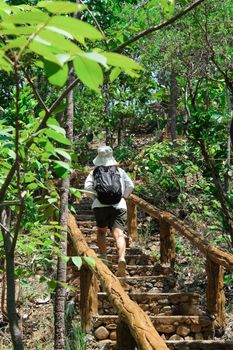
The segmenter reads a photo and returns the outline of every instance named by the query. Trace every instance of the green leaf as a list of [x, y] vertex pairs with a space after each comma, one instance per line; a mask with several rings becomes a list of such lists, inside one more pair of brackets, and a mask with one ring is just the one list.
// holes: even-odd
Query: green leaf
[[3, 29], [1, 29], [1, 34], [4, 35], [29, 35], [36, 32], [37, 29], [38, 31], [37, 27], [33, 26], [17, 26], [19, 27], [12, 26], [14, 27]]
[[52, 63], [54, 62], [45, 61], [44, 65], [46, 76], [47, 76], [50, 83], [56, 86], [63, 87], [66, 82], [68, 75], [68, 65], [66, 64], [62, 67], [59, 66], [59, 65]]
[[52, 204], [53, 203], [57, 202], [57, 199], [55, 198], [48, 198], [48, 203]]
[[3, 47], [5, 51], [10, 49], [13, 48], [20, 48], [25, 46], [27, 42], [27, 38], [25, 37], [21, 37], [14, 39], [10, 41]]
[[80, 20], [69, 17], [59, 16], [54, 16], [49, 23], [50, 26], [54, 26], [59, 28], [57, 29], [63, 30], [67, 32], [79, 41], [80, 37], [87, 38], [93, 40], [98, 39], [102, 39], [103, 37], [101, 33], [96, 29], [92, 26]]
[[71, 162], [71, 157], [69, 153], [68, 153], [63, 149], [56, 148], [55, 151], [57, 153], [66, 159], [70, 162]]
[[122, 71], [119, 67], [114, 67], [116, 68], [113, 68], [110, 74], [110, 82], [113, 82], [119, 75]]
[[49, 47], [41, 43], [35, 41], [31, 42], [29, 46], [30, 50], [34, 52], [48, 61], [50, 61], [58, 65], [60, 65], [60, 63], [56, 56], [52, 53]]
[[54, 163], [55, 164], [62, 168], [67, 170], [69, 171], [73, 170], [72, 169], [69, 163], [68, 162], [60, 161], [55, 160]]
[[101, 53], [107, 58], [107, 63], [110, 65], [127, 69], [143, 70], [142, 66], [141, 66], [130, 58], [120, 54], [116, 53], [106, 52]]
[[63, 135], [66, 136], [66, 133], [64, 129], [58, 125], [50, 124], [49, 121], [46, 123], [48, 127], [58, 132], [58, 133]]
[[92, 258], [87, 256], [83, 256], [83, 261], [84, 259], [86, 263], [93, 268], [95, 268], [95, 260]]
[[74, 264], [74, 265], [78, 267], [78, 269], [80, 269], [82, 265], [82, 258], [79, 256], [73, 256], [75, 257], [71, 257], [71, 259]]
[[70, 257], [68, 256], [61, 255], [61, 259], [66, 265], [67, 263], [70, 259]]
[[69, 189], [70, 193], [74, 195], [76, 198], [80, 199], [81, 198], [81, 194], [78, 189], [71, 187]]
[[83, 52], [85, 53], [78, 53], [78, 56], [83, 57], [85, 57], [93, 61], [95, 61], [101, 64], [105, 67], [108, 68], [107, 63], [106, 65], [107, 61], [107, 58], [103, 55], [96, 52], [91, 52], [87, 53]]
[[41, 11], [38, 10], [36, 11], [19, 12], [9, 16], [7, 20], [7, 22], [13, 23], [16, 24], [30, 24], [39, 23], [44, 24], [48, 22], [50, 18], [47, 14]]
[[48, 129], [46, 132], [47, 136], [52, 139], [60, 143], [67, 145], [71, 145], [71, 142], [63, 135], [54, 130]]
[[[74, 54], [81, 53], [82, 51], [78, 46], [69, 40], [68, 41], [65, 37], [64, 39], [64, 33], [58, 33], [51, 30], [52, 27], [45, 27], [45, 28], [41, 30], [37, 37], [36, 36], [35, 40], [43, 40], [54, 47], [55, 47], [60, 51], [62, 47], [62, 51], [67, 51], [70, 53]], [[70, 34], [68, 39], [72, 39], [73, 38]]]
[[73, 61], [76, 74], [83, 83], [84, 84], [90, 88], [98, 92], [99, 94], [99, 85], [103, 85], [103, 73], [98, 63], [95, 62], [85, 58], [77, 57]]
[[[50, 125], [50, 126], [53, 125], [60, 126], [59, 122], [55, 119], [57, 118], [54, 118], [50, 117], [47, 122], [46, 124], [47, 126]], [[43, 117], [42, 115], [41, 117]]]
[[10, 65], [7, 60], [3, 57], [0, 57], [0, 69], [6, 71], [6, 72], [10, 72], [12, 69], [11, 63]]
[[54, 14], [67, 14], [75, 12], [79, 12], [87, 8], [87, 6], [73, 3], [66, 1], [40, 1], [37, 5], [37, 7], [41, 7], [44, 8], [50, 12]]
[[167, 18], [172, 16], [174, 12], [175, 6], [175, 0], [160, 0], [160, 5], [162, 10], [164, 14]]

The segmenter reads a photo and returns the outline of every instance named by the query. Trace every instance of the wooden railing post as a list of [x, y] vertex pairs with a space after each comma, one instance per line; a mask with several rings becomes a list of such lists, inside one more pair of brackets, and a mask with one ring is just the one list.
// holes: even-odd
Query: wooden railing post
[[175, 247], [174, 230], [172, 226], [164, 220], [162, 218], [160, 221], [160, 260], [161, 264], [168, 264], [172, 267], [174, 267], [175, 259]]
[[128, 236], [134, 241], [138, 240], [137, 222], [137, 207], [132, 201], [128, 200], [127, 206], [128, 220]]
[[214, 262], [209, 259], [206, 260], [207, 284], [207, 309], [209, 313], [215, 317], [215, 326], [220, 333], [224, 329], [226, 316], [225, 311], [225, 305], [224, 282], [224, 268], [218, 264]]
[[87, 266], [83, 265], [81, 268], [80, 273], [80, 311], [82, 327], [85, 332], [89, 332], [91, 330], [92, 326], [92, 322], [93, 316], [95, 316], [98, 312], [98, 285], [97, 280], [94, 274], [93, 273]]
[[137, 345], [129, 329], [128, 325], [124, 322], [120, 320], [119, 320], [117, 324], [117, 350], [135, 350], [136, 345]]

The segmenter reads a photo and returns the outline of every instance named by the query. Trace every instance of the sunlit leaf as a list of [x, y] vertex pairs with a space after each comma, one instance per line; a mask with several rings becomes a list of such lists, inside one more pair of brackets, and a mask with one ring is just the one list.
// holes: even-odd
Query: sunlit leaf
[[71, 145], [71, 143], [64, 135], [57, 132], [57, 131], [50, 129], [49, 128], [46, 132], [47, 136], [52, 139], [60, 143], [67, 145]]
[[172, 16], [174, 12], [175, 6], [175, 0], [160, 0], [160, 5], [162, 10], [164, 14], [167, 18]]
[[62, 30], [66, 31], [72, 35], [72, 36], [78, 40], [79, 40], [80, 36], [81, 36], [85, 38], [96, 40], [94, 39], [102, 39], [102, 34], [96, 29], [92, 26], [80, 20], [69, 17], [59, 16], [55, 16], [50, 20], [49, 25], [57, 27]]
[[99, 86], [103, 84], [103, 73], [98, 63], [95, 62], [85, 58], [77, 57], [77, 58], [73, 60], [74, 64], [75, 71], [80, 80], [87, 86], [92, 89], [98, 92], [99, 92]]
[[19, 12], [9, 16], [8, 17], [7, 21], [11, 23], [20, 24], [28, 24], [39, 23], [44, 24], [48, 22], [50, 17], [45, 13], [41, 11], [37, 10], [39, 11], [30, 11], [26, 12], [26, 11]]
[[87, 256], [83, 256], [83, 261], [84, 259], [86, 263], [93, 268], [95, 268], [95, 260], [92, 258]]
[[85, 9], [87, 6], [79, 4], [73, 3], [66, 1], [40, 1], [37, 5], [37, 7], [41, 7], [44, 8], [50, 12], [56, 14], [67, 14], [75, 12], [79, 12]]
[[110, 82], [113, 82], [119, 75], [122, 71], [119, 67], [114, 67], [116, 68], [113, 68], [110, 74]]
[[57, 86], [61, 87], [64, 86], [68, 76], [68, 65], [66, 64], [62, 67], [53, 63], [54, 62], [45, 61], [44, 65], [46, 76], [47, 76], [50, 83]]
[[56, 148], [55, 151], [57, 153], [66, 159], [71, 162], [71, 156], [66, 151], [62, 149]]
[[71, 259], [74, 264], [74, 265], [78, 267], [78, 269], [80, 269], [82, 265], [82, 258], [79, 256], [74, 256], [72, 257], [71, 258]]
[[69, 189], [70, 193], [74, 195], [75, 197], [80, 199], [81, 198], [81, 194], [79, 190], [75, 188], [71, 187]]
[[47, 46], [37, 42], [33, 41], [29, 46], [30, 49], [34, 52], [48, 61], [50, 61], [56, 64], [60, 65], [60, 63], [58, 59], [56, 57], [50, 50]]
[[104, 52], [102, 53], [107, 59], [107, 63], [110, 65], [127, 69], [143, 70], [142, 66], [141, 66], [133, 60], [130, 58], [123, 55], [116, 53], [108, 52]]

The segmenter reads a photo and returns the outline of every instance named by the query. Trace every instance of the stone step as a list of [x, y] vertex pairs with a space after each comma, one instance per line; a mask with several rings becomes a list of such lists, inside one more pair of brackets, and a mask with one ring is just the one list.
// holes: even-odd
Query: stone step
[[[137, 303], [149, 316], [156, 315], [161, 315], [165, 316], [174, 315], [200, 315], [199, 305], [199, 295], [195, 293], [184, 293], [180, 292], [174, 293], [135, 293], [130, 292], [128, 294], [131, 300]], [[103, 292], [98, 292], [98, 313], [103, 315], [108, 314], [114, 314], [116, 313], [110, 302], [109, 302], [107, 294]]]
[[[135, 276], [133, 277], [140, 276], [149, 276], [168, 275], [173, 275], [174, 271], [169, 267], [163, 267], [155, 265], [129, 265], [127, 266], [126, 267], [126, 276]], [[109, 267], [111, 271], [115, 274], [116, 274], [118, 265], [110, 265]]]
[[173, 276], [169, 276], [159, 275], [157, 276], [141, 276], [133, 277], [135, 276], [129, 277], [120, 277], [118, 278], [123, 287], [124, 287], [125, 291], [130, 292], [163, 292], [165, 293], [170, 291], [173, 290], [176, 284], [176, 278]]
[[[175, 335], [179, 336], [179, 340], [209, 340], [213, 338], [214, 334], [214, 324], [213, 319], [207, 316], [179, 316], [151, 316], [150, 318], [155, 327], [158, 332], [164, 339], [168, 340]], [[93, 324], [93, 330], [95, 334], [99, 327], [103, 327], [107, 328], [111, 325], [112, 330], [116, 324], [118, 320], [118, 315], [99, 315], [95, 317]], [[217, 348], [214, 349], [217, 350]]]
[[165, 342], [170, 350], [233, 350], [233, 341], [215, 340], [196, 340], [178, 341], [174, 341], [170, 340]]
[[[131, 248], [126, 248], [126, 255], [128, 256], [135, 255], [139, 255], [143, 254], [140, 248], [134, 248], [129, 247]], [[116, 255], [117, 253], [117, 248], [115, 247], [108, 247], [107, 250], [107, 255]], [[94, 242], [89, 244], [89, 247], [95, 251], [97, 254], [99, 249], [96, 243]]]
[[94, 220], [84, 221], [78, 220], [78, 218], [76, 218], [77, 220], [77, 224], [78, 226], [81, 230], [82, 231], [81, 227], [82, 229], [82, 227], [91, 229], [92, 232], [93, 226], [95, 226], [96, 222]]
[[[233, 350], [233, 342], [231, 341], [215, 340], [197, 340], [177, 341], [173, 341], [167, 340], [169, 341], [165, 341], [167, 346], [170, 350]], [[117, 350], [117, 348], [116, 341], [108, 339], [103, 340], [98, 342], [101, 348], [103, 348], [107, 350]], [[112, 339], [116, 337], [116, 331], [111, 329], [109, 331], [109, 335]]]
[[[154, 263], [154, 257], [148, 255], [142, 254], [143, 255], [126, 254], [125, 258], [126, 260], [127, 265], [150, 265]], [[116, 254], [107, 254], [107, 260], [109, 264], [117, 264], [118, 260], [118, 255]]]
[[87, 209], [79, 208], [76, 210], [76, 215], [79, 221], [79, 216], [82, 215], [88, 215], [93, 217], [94, 219], [93, 211], [91, 209]]
[[78, 225], [80, 225], [80, 222], [87, 221], [87, 222], [91, 221], [94, 222], [94, 226], [95, 224], [94, 217], [93, 213], [87, 214], [89, 213], [82, 214], [77, 211], [75, 216], [77, 221]]

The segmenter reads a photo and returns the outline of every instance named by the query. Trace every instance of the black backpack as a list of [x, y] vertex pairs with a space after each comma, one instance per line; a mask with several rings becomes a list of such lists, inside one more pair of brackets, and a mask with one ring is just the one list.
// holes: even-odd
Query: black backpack
[[94, 181], [94, 188], [97, 193], [97, 197], [99, 201], [103, 204], [110, 204], [108, 205], [116, 204], [121, 200], [122, 194], [122, 190], [121, 186], [120, 177], [121, 177], [118, 169], [116, 166], [99, 166], [94, 169], [93, 173]]

